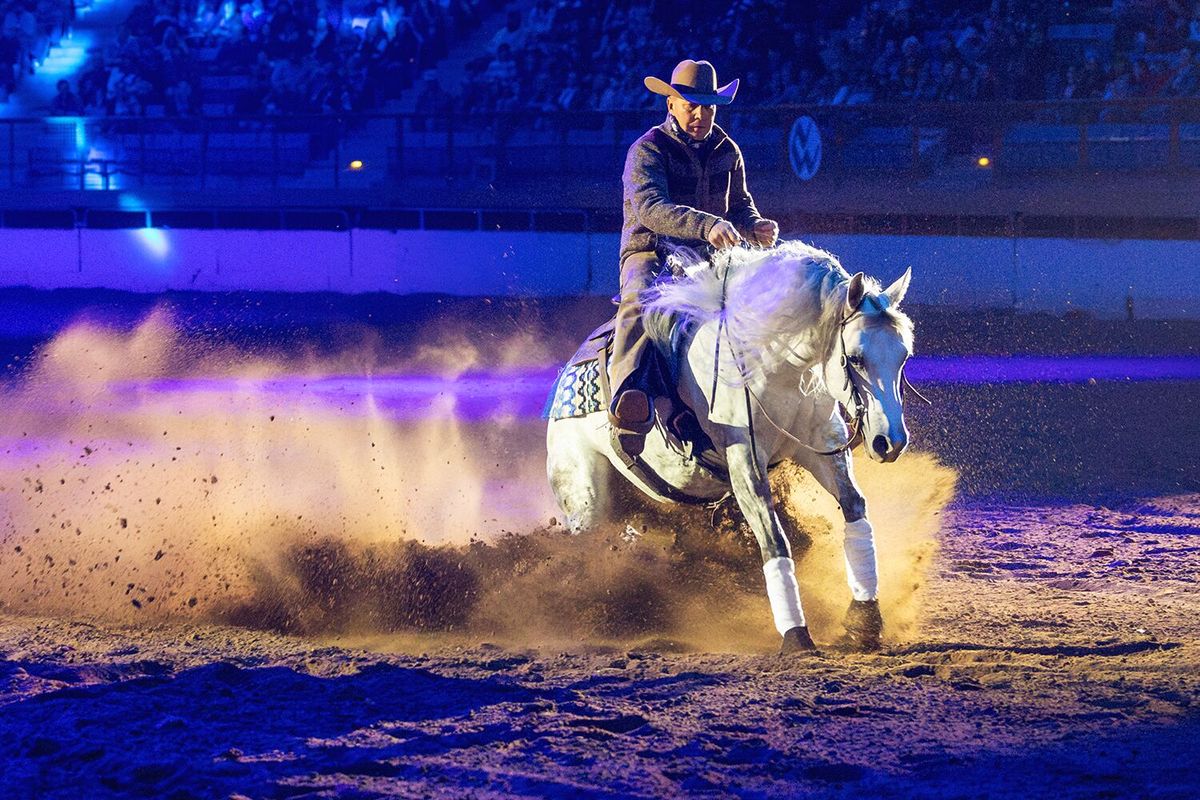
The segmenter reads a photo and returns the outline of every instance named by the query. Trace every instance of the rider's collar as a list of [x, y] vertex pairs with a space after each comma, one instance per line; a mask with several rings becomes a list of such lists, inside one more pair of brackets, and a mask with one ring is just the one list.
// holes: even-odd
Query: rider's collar
[[668, 120], [671, 131], [678, 139], [690, 148], [694, 150], [700, 150], [709, 144], [713, 138], [713, 133], [715, 126], [704, 139], [697, 140], [681, 128], [673, 115], [668, 114]]

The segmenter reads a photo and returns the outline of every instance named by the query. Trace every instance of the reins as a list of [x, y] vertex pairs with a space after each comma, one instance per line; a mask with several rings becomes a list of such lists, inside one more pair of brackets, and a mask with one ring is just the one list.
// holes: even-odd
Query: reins
[[750, 439], [752, 462], [756, 478], [763, 479], [757, 451], [757, 441], [754, 428], [750, 391], [746, 379], [746, 373], [743, 362], [738, 351], [735, 347], [726, 324], [726, 291], [730, 267], [727, 263], [722, 279], [721, 290], [721, 303], [717, 333], [715, 339], [714, 366], [712, 397], [710, 413], [716, 406], [720, 369], [720, 346], [722, 332], [729, 340], [729, 349], [742, 380], [745, 391], [748, 433]]
[[906, 388], [918, 397], [922, 401], [928, 405], [932, 406], [934, 404], [910, 383], [902, 367], [901, 372], [901, 386], [902, 392]]

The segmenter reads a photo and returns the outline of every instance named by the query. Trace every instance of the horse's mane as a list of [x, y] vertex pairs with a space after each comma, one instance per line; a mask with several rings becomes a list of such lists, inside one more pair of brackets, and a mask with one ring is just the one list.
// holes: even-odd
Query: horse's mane
[[[668, 260], [685, 271], [688, 276], [654, 286], [644, 297], [647, 329], [653, 341], [666, 347], [679, 332], [703, 323], [722, 320], [741, 360], [739, 371], [744, 379], [764, 370], [775, 370], [785, 361], [802, 370], [813, 370], [831, 353], [840, 324], [850, 276], [832, 254], [800, 242], [788, 242], [767, 250], [733, 248], [719, 252], [707, 263], [691, 250], [676, 250]], [[890, 309], [870, 324], [892, 324], [911, 344], [911, 321], [897, 309]], [[866, 287], [869, 294], [879, 293], [880, 285], [868, 277]]]

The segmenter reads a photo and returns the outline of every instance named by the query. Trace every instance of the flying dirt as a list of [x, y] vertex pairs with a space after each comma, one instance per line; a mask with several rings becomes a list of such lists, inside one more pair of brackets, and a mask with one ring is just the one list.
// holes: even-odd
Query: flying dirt
[[[101, 796], [505, 797], [858, 796], [871, 791], [925, 797], [1195, 797], [1200, 653], [1200, 491], [1193, 466], [1200, 431], [1160, 421], [1188, 419], [1200, 396], [1194, 379], [924, 383], [934, 407], [914, 410], [910, 424], [917, 450], [895, 465], [855, 464], [876, 528], [886, 629], [882, 653], [778, 658], [757, 552], [731, 505], [699, 512], [632, 503], [610, 527], [579, 537], [565, 532], [545, 483], [540, 412], [558, 358], [533, 337], [499, 337], [481, 354], [477, 337], [423, 336], [436, 344], [394, 353], [366, 335], [325, 347], [253, 348], [201, 336], [163, 309], [126, 328], [83, 322], [62, 331], [5, 381], [0, 429], [0, 756], [6, 797], [76, 797], [82, 784]], [[800, 586], [817, 643], [832, 642], [848, 599], [832, 500], [797, 469], [784, 466], [773, 478], [797, 553]]]

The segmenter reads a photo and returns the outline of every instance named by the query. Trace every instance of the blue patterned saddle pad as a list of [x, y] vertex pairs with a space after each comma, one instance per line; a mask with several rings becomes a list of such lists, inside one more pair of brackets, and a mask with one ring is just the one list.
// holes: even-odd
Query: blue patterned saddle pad
[[598, 359], [593, 359], [565, 367], [559, 377], [551, 400], [545, 415], [551, 420], [557, 420], [584, 416], [602, 410], [604, 406], [601, 390]]

